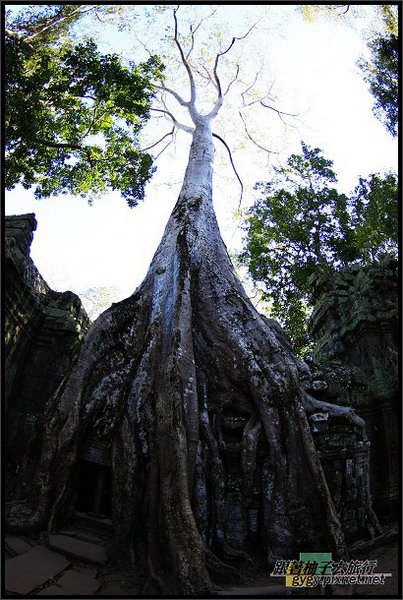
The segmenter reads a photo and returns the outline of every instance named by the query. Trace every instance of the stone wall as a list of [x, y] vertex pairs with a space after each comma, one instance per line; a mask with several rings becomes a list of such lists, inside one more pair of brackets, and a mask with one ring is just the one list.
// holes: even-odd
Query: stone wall
[[[363, 429], [341, 417], [331, 416], [324, 410], [311, 414], [308, 418], [313, 438], [335, 508], [340, 520], [348, 543], [360, 538], [375, 534], [376, 517], [370, 508], [372, 500], [370, 490], [370, 452], [371, 444], [367, 435], [367, 426]], [[307, 356], [305, 361], [300, 363], [300, 379], [305, 390], [312, 396], [321, 401], [328, 402], [328, 386], [324, 378], [324, 373], [312, 356]]]
[[378, 512], [387, 514], [393, 511], [398, 502], [398, 429], [397, 420], [400, 408], [398, 404], [398, 343], [399, 337], [398, 314], [398, 263], [390, 259], [379, 264], [362, 267], [350, 267], [331, 277], [318, 277], [312, 281], [316, 305], [308, 325], [309, 333], [315, 341], [315, 361], [311, 361], [314, 379], [321, 380], [324, 387], [324, 399], [329, 402], [353, 407], [366, 422], [367, 435], [370, 442], [371, 484], [374, 506]]
[[[376, 516], [371, 508], [372, 500], [370, 486], [371, 474], [370, 457], [372, 445], [367, 433], [368, 423], [364, 429], [341, 417], [330, 416], [325, 408], [307, 416], [313, 438], [335, 508], [343, 529], [347, 543], [376, 534], [378, 524]], [[304, 361], [298, 361], [299, 378], [302, 386], [308, 394], [319, 401], [348, 406], [352, 406], [351, 397], [347, 395], [343, 403], [339, 401], [339, 397], [329, 393], [329, 387], [323, 368], [312, 355], [307, 355]], [[275, 321], [269, 320], [271, 325], [280, 337], [283, 345], [292, 349], [292, 342]]]
[[8, 471], [11, 476], [25, 449], [31, 431], [46, 401], [56, 390], [76, 358], [83, 336], [89, 325], [89, 320], [78, 296], [69, 291], [61, 293], [51, 290], [38, 271], [30, 256], [30, 248], [37, 225], [34, 214], [5, 217], [5, 288], [4, 303], [5, 325], [5, 395], [4, 402], [7, 424], [6, 432], [7, 460]]

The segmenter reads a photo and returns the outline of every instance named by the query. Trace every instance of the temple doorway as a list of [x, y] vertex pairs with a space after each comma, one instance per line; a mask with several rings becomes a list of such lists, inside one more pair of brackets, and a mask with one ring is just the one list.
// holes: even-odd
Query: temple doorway
[[81, 460], [79, 466], [76, 507], [77, 511], [88, 514], [99, 519], [111, 518], [111, 471], [110, 467], [85, 460]]

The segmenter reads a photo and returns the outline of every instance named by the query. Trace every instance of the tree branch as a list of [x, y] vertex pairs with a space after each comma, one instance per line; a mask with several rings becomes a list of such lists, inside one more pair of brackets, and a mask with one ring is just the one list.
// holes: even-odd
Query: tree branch
[[260, 149], [264, 151], [269, 154], [279, 154], [279, 152], [273, 151], [261, 145], [252, 137], [247, 128], [247, 126], [244, 118], [241, 112], [239, 110], [239, 114], [243, 123], [245, 132], [249, 140]]
[[177, 121], [173, 114], [169, 111], [165, 109], [163, 109], [151, 108], [150, 110], [155, 112], [159, 112], [168, 115], [171, 119], [175, 126], [179, 129], [191, 134], [194, 132], [193, 128], [183, 124]]
[[[99, 118], [99, 115], [97, 115], [97, 110], [99, 107], [99, 103], [96, 103], [93, 108], [93, 112], [92, 116], [91, 121], [85, 133], [81, 136], [80, 141], [83, 141], [89, 134], [97, 118]], [[102, 113], [105, 114], [105, 113], [106, 112]]]
[[240, 40], [245, 39], [256, 25], [255, 23], [246, 33], [246, 34], [240, 37], [233, 37], [231, 42], [227, 49], [221, 52], [216, 55], [213, 73], [216, 81], [218, 90], [220, 95], [222, 95], [221, 84], [220, 80], [218, 76], [218, 67], [219, 59], [223, 56], [228, 53], [236, 41]]
[[212, 132], [212, 136], [216, 138], [220, 141], [221, 141], [227, 150], [230, 159], [231, 165], [240, 185], [241, 189], [240, 200], [239, 198], [238, 208], [239, 210], [242, 201], [243, 195], [243, 191], [244, 187], [242, 182], [236, 169], [233, 160], [231, 151], [229, 147], [222, 137], [217, 134], [213, 133]]
[[145, 148], [141, 149], [141, 152], [145, 152], [151, 149], [159, 144], [166, 138], [169, 136], [173, 136], [173, 135], [175, 131], [175, 126], [174, 126], [171, 131], [167, 133], [156, 142], [153, 144]]
[[55, 16], [47, 21], [45, 26], [40, 28], [39, 30], [32, 34], [22, 38], [25, 42], [29, 42], [36, 38], [39, 35], [51, 28], [62, 23], [64, 21], [68, 19], [74, 18], [75, 14], [82, 13], [84, 14], [93, 10], [97, 8], [94, 6], [92, 6], [87, 9], [83, 9], [82, 5], [80, 5], [74, 10], [70, 14], [59, 17]]
[[332, 417], [340, 417], [345, 419], [353, 425], [357, 426], [365, 430], [365, 422], [362, 418], [358, 416], [353, 408], [329, 403], [327, 402], [318, 400], [314, 398], [306, 392], [304, 392], [302, 400], [304, 407], [308, 414], [311, 414], [317, 411], [326, 412]]
[[208, 83], [212, 83], [215, 87], [215, 83], [212, 77], [212, 76], [205, 65], [205, 64], [200, 63], [200, 67], [204, 70], [205, 74], [202, 73], [200, 69], [195, 66], [192, 66], [193, 70], [203, 79], [205, 79]]
[[58, 142], [54, 142], [50, 140], [46, 140], [37, 138], [34, 141], [40, 145], [58, 149], [59, 148], [67, 148], [75, 150], [85, 151], [85, 147], [81, 145], [68, 143]]
[[237, 64], [236, 67], [236, 72], [234, 77], [229, 83], [227, 87], [225, 92], [224, 92], [223, 96], [226, 96], [228, 93], [231, 87], [235, 81], [237, 81], [240, 69], [239, 64]]
[[178, 102], [180, 105], [185, 107], [189, 109], [190, 104], [191, 103], [184, 100], [183, 99], [179, 94], [170, 88], [167, 87], [163, 85], [161, 86], [154, 84], [155, 88], [168, 93], [172, 95]]
[[295, 117], [299, 115], [295, 114], [289, 113], [282, 111], [281, 111], [267, 104], [265, 104], [261, 99], [259, 102], [262, 106], [271, 110], [277, 113], [277, 114], [285, 126], [287, 124], [282, 117], [282, 115], [285, 115]]
[[186, 105], [193, 120], [196, 121], [198, 116], [195, 105], [196, 99], [196, 88], [194, 79], [192, 71], [190, 66], [186, 58], [181, 45], [178, 39], [178, 23], [176, 14], [179, 8], [179, 4], [173, 11], [174, 21], [174, 40], [177, 47], [179, 51], [183, 65], [184, 65], [188, 75], [190, 86], [190, 101]]
[[256, 84], [259, 77], [262, 69], [260, 69], [255, 75], [254, 79], [251, 85], [244, 90], [240, 95], [241, 95], [244, 106], [246, 106], [245, 98], [244, 97], [255, 85]]
[[173, 135], [172, 138], [170, 140], [158, 154], [154, 157], [154, 161], [156, 161], [162, 154], [173, 142]]
[[[245, 35], [238, 37], [233, 37], [231, 42], [227, 49], [221, 52], [217, 53], [214, 64], [213, 73], [214, 78], [218, 94], [217, 100], [212, 110], [209, 114], [208, 117], [212, 119], [217, 115], [223, 103], [223, 96], [220, 78], [219, 79], [218, 72], [218, 66], [220, 58], [229, 52], [235, 42], [246, 38], [256, 25], [257, 24], [253, 24], [250, 28]], [[230, 86], [226, 89], [228, 90]]]
[[[49, 140], [45, 140], [36, 138], [35, 142], [43, 146], [59, 149], [60, 148], [64, 148], [73, 150], [77, 150], [85, 155], [85, 157], [89, 164], [93, 167], [95, 162], [91, 156], [91, 151], [90, 147], [67, 143], [57, 142], [53, 142]], [[96, 159], [99, 160], [106, 160], [104, 159]]]
[[210, 14], [203, 18], [202, 17], [194, 29], [191, 23], [191, 26], [190, 24], [191, 41], [191, 45], [189, 50], [186, 55], [186, 59], [188, 60], [194, 48], [195, 34], [202, 24], [205, 21], [215, 14], [217, 12], [217, 8], [210, 13]]

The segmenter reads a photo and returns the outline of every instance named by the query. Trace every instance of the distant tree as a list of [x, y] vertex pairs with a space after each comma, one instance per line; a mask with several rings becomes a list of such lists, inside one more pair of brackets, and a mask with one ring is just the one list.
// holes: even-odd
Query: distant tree
[[[397, 3], [393, 4], [380, 4], [374, 5], [377, 33], [373, 32], [367, 45], [371, 51], [371, 56], [369, 60], [360, 57], [358, 64], [363, 73], [364, 79], [369, 85], [370, 91], [376, 101], [373, 107], [374, 115], [381, 121], [393, 136], [397, 136], [398, 114], [398, 65], [399, 49]], [[347, 12], [349, 16], [354, 15], [357, 5], [322, 4], [320, 5], [300, 5], [299, 9], [306, 21], [312, 22], [321, 17], [341, 22], [346, 18]], [[379, 33], [379, 22], [382, 22], [381, 31]]]
[[364, 75], [364, 79], [369, 85], [371, 93], [375, 99], [373, 110], [376, 117], [384, 124], [386, 128], [393, 136], [397, 136], [398, 116], [398, 84], [399, 48], [397, 4], [383, 4], [378, 6], [378, 13], [383, 22], [383, 31], [373, 36], [368, 45], [371, 51], [371, 56], [370, 60], [360, 59], [358, 64]]
[[116, 54], [103, 55], [98, 52], [95, 42], [91, 40], [77, 44], [72, 41], [68, 31], [76, 21], [90, 11], [101, 8], [82, 5], [55, 5], [24, 8], [15, 19], [8, 15], [5, 33], [5, 160], [6, 168], [5, 185], [8, 190], [20, 183], [27, 189], [35, 185], [35, 195], [39, 198], [60, 193], [71, 193], [86, 196], [104, 191], [108, 188], [119, 190], [132, 207], [143, 197], [145, 184], [152, 174], [152, 160], [149, 154], [140, 152], [138, 134], [147, 117], [153, 92], [152, 77], [162, 69], [159, 60], [154, 55], [144, 64], [124, 66]]
[[387, 129], [393, 136], [397, 136], [398, 116], [398, 79], [399, 41], [397, 33], [397, 23], [395, 28], [393, 25], [393, 12], [389, 16], [389, 30], [384, 34], [376, 36], [368, 44], [371, 51], [371, 60], [360, 59], [359, 65], [364, 75], [365, 81], [369, 84], [371, 93], [375, 99], [375, 103], [373, 109], [375, 116], [384, 124]]
[[351, 224], [354, 229], [355, 244], [360, 262], [364, 264], [377, 262], [386, 254], [397, 258], [398, 252], [398, 186], [395, 174], [389, 173], [382, 177], [376, 174], [370, 175], [368, 179], [360, 178], [359, 183], [355, 190], [351, 200], [352, 207], [351, 218]]
[[302, 155], [290, 155], [285, 167], [275, 168], [276, 177], [272, 182], [256, 184], [265, 196], [257, 200], [248, 212], [246, 224], [246, 245], [239, 258], [247, 267], [252, 279], [263, 287], [262, 298], [271, 303], [271, 315], [279, 319], [293, 340], [295, 349], [301, 353], [309, 342], [305, 325], [307, 316], [312, 308], [310, 302], [310, 276], [315, 272], [332, 272], [351, 262], [362, 264], [378, 259], [384, 253], [396, 254], [397, 248], [397, 183], [394, 175], [390, 174], [383, 178], [372, 174], [368, 180], [362, 179], [351, 198], [339, 193], [332, 185], [338, 181], [332, 167], [332, 161], [325, 159], [318, 148], [312, 149], [302, 142]]

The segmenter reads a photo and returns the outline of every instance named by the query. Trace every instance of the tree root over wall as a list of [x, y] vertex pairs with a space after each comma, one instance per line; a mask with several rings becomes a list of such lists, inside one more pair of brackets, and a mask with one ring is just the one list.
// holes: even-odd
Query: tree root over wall
[[[113, 487], [112, 514], [114, 533], [113, 557], [120, 563], [137, 564], [148, 576], [151, 588], [185, 595], [210, 594], [215, 590], [208, 573], [236, 578], [235, 565], [248, 558], [226, 541], [225, 469], [219, 423], [228, 410], [247, 417], [241, 444], [244, 497], [250, 497], [256, 463], [257, 437], [264, 435], [269, 450], [262, 472], [262, 537], [269, 562], [293, 549], [332, 551], [334, 556], [346, 556], [345, 542], [309, 429], [304, 403], [309, 404], [298, 380], [297, 361], [283, 341], [279, 328], [256, 312], [238, 280], [221, 239], [211, 203], [205, 199], [180, 197], [143, 285], [129, 298], [113, 306], [101, 315], [88, 332], [76, 364], [46, 408], [32, 448], [11, 489], [7, 509], [8, 529], [17, 532], [37, 531], [45, 527], [55, 532], [74, 510], [76, 466], [86, 437], [93, 430], [111, 443]], [[355, 419], [354, 414], [346, 410], [346, 418]]]

